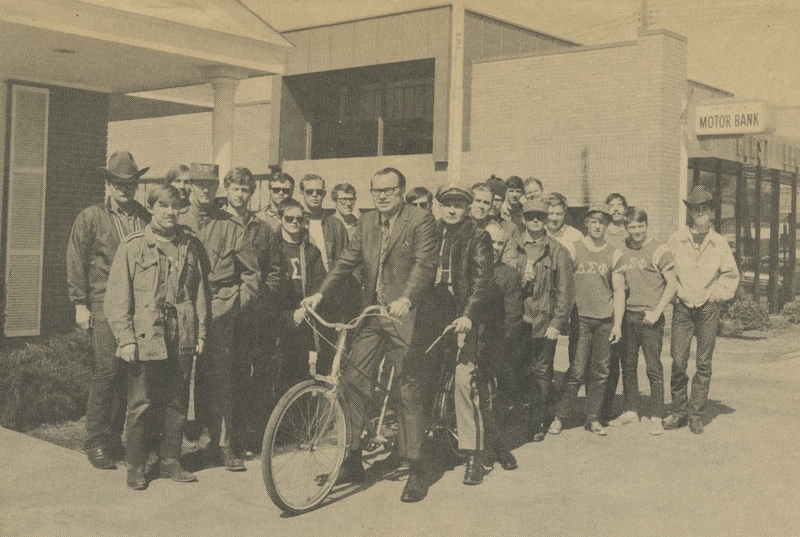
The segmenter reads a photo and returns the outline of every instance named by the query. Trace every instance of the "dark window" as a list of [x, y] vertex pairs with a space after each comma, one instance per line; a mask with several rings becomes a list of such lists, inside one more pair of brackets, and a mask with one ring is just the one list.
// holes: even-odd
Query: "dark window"
[[[316, 159], [432, 153], [434, 59], [429, 59], [376, 66], [285, 77], [286, 87], [297, 103], [306, 121], [306, 158]], [[292, 140], [294, 146], [300, 145], [303, 140]]]

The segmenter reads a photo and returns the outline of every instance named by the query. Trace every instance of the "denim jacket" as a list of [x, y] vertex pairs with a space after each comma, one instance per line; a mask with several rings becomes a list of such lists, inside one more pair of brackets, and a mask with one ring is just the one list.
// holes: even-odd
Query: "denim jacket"
[[204, 269], [202, 244], [189, 232], [179, 228], [175, 242], [178, 247], [179, 256], [174, 271], [170, 274], [167, 257], [159, 247], [154, 233], [149, 225], [143, 230], [129, 235], [118, 249], [112, 265], [107, 288], [104, 309], [119, 348], [131, 344], [137, 344], [138, 356], [140, 361], [168, 359], [164, 330], [164, 308], [166, 300], [166, 278], [177, 278], [172, 280], [175, 290], [174, 304], [177, 314], [181, 354], [193, 354], [198, 338], [205, 339], [209, 310], [206, 275]]

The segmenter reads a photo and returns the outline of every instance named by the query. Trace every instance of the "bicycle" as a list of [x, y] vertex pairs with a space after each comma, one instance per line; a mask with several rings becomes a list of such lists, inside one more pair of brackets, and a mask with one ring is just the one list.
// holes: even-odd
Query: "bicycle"
[[[293, 514], [305, 513], [319, 506], [333, 489], [349, 446], [347, 406], [343, 394], [341, 363], [344, 358], [348, 332], [358, 327], [367, 316], [376, 315], [390, 317], [383, 306], [369, 306], [350, 323], [328, 323], [310, 308], [306, 310], [322, 325], [337, 331], [336, 350], [329, 375], [317, 374], [313, 354], [309, 361], [309, 370], [312, 378], [295, 385], [284, 394], [271, 414], [262, 442], [262, 471], [264, 483], [270, 499], [283, 511]], [[383, 434], [385, 417], [394, 374], [394, 366], [389, 370], [387, 387], [376, 382], [384, 396], [377, 426], [369, 428], [367, 447], [373, 450], [391, 445], [392, 440]], [[383, 368], [379, 366], [379, 376]]]

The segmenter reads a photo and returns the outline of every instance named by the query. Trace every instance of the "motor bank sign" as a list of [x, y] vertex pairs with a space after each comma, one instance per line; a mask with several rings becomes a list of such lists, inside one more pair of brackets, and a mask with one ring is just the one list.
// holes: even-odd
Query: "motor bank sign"
[[764, 102], [738, 102], [736, 103], [712, 104], [697, 105], [695, 109], [695, 134], [699, 136], [706, 135], [741, 134], [749, 134], [765, 132], [767, 126], [766, 107]]

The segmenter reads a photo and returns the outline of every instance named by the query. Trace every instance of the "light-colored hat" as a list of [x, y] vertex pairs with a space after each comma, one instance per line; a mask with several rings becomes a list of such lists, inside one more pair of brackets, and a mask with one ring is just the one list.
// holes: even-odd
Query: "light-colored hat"
[[587, 216], [598, 212], [603, 214], [609, 217], [611, 216], [608, 208], [607, 204], [601, 202], [597, 202], [591, 204], [588, 209], [586, 215]]
[[522, 210], [523, 215], [530, 213], [538, 213], [546, 216], [548, 213], [547, 209], [541, 199], [539, 199], [526, 201], [523, 205]]
[[190, 174], [192, 180], [207, 181], [219, 181], [219, 166], [215, 164], [191, 163], [190, 166]]

